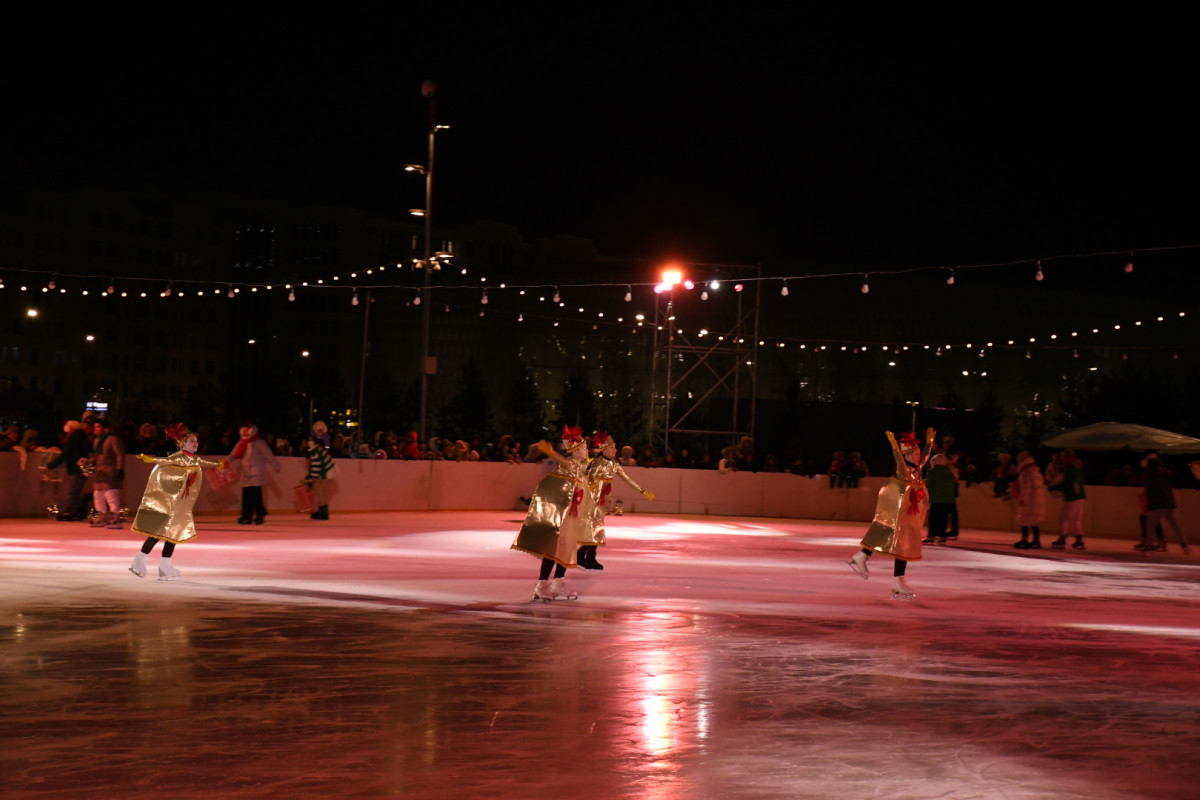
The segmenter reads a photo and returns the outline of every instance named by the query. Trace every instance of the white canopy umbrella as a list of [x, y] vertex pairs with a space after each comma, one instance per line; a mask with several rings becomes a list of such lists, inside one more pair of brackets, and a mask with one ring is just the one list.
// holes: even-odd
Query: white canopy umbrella
[[1078, 450], [1110, 451], [1125, 450], [1148, 452], [1155, 451], [1164, 454], [1200, 453], [1200, 440], [1172, 432], [1136, 424], [1109, 422], [1101, 422], [1057, 433], [1042, 441], [1044, 445], [1057, 448], [1072, 448]]

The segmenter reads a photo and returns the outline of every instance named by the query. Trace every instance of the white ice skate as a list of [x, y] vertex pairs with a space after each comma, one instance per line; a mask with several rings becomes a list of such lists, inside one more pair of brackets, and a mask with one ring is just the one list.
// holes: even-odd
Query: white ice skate
[[916, 598], [916, 593], [910, 589], [903, 577], [895, 577], [892, 592], [892, 599], [901, 599], [906, 600]]
[[868, 554], [860, 550], [846, 563], [859, 575], [864, 579], [869, 579], [869, 572], [867, 567], [867, 563]]
[[557, 578], [552, 581], [550, 588], [550, 592], [555, 599], [560, 599], [573, 600], [578, 599], [578, 594], [566, 587], [564, 579]]
[[540, 601], [548, 603], [554, 601], [554, 596], [551, 590], [551, 581], [539, 580], [535, 586], [532, 600], [535, 602]]
[[172, 581], [177, 579], [181, 576], [181, 571], [175, 568], [169, 563], [167, 559], [163, 559], [158, 566], [159, 581]]
[[146, 565], [146, 554], [139, 552], [135, 557], [128, 570], [139, 578], [144, 578], [147, 570]]

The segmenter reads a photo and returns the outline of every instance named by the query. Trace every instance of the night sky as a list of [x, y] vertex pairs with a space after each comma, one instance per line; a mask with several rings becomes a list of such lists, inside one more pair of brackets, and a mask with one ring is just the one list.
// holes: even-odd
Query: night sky
[[1194, 54], [1181, 19], [990, 17], [978, 7], [930, 16], [894, 11], [790, 11], [767, 14], [730, 6], [720, 14], [681, 5], [678, 12], [616, 12], [599, 5], [594, 17], [535, 17], [475, 11], [436, 19], [413, 16], [283, 17], [240, 12], [169, 23], [110, 11], [99, 17], [31, 20], [6, 49], [8, 184], [134, 186], [147, 182], [171, 189], [221, 189], [396, 215], [423, 204], [423, 183], [402, 171], [403, 163], [425, 161], [427, 107], [419, 88], [426, 77], [438, 80], [438, 117], [453, 129], [437, 139], [436, 224], [488, 219], [518, 225], [528, 236], [567, 233], [594, 238], [605, 255], [762, 265], [767, 275], [977, 263], [1199, 243]]

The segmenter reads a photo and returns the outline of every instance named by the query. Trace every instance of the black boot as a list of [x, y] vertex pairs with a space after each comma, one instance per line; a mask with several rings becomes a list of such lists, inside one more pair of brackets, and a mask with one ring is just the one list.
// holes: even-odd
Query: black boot
[[328, 505], [324, 505], [319, 507], [317, 511], [312, 514], [310, 518], [317, 520], [329, 520]]

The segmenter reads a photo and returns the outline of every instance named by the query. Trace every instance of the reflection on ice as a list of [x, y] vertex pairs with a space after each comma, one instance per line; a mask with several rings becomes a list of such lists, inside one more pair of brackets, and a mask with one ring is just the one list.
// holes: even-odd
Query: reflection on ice
[[890, 600], [887, 573], [862, 582], [843, 562], [862, 531], [852, 524], [627, 515], [611, 519], [604, 573], [569, 572], [579, 601], [529, 604], [537, 560], [506, 549], [517, 524], [509, 514], [365, 515], [317, 524], [278, 513], [249, 540], [236, 524], [200, 520], [201, 538], [175, 551], [184, 580], [168, 584], [137, 580], [124, 569], [140, 541], [131, 535], [39, 520], [8, 523], [0, 554], [0, 756], [6, 799], [91, 796], [444, 798], [448, 797], [694, 800], [698, 798], [1191, 798], [1200, 779], [1200, 695], [1197, 567], [1181, 557], [1135, 560], [1127, 542], [1090, 542], [1086, 554], [1013, 552], [1010, 534], [966, 530], [959, 545], [930, 549], [908, 571], [919, 600], [901, 605]]

